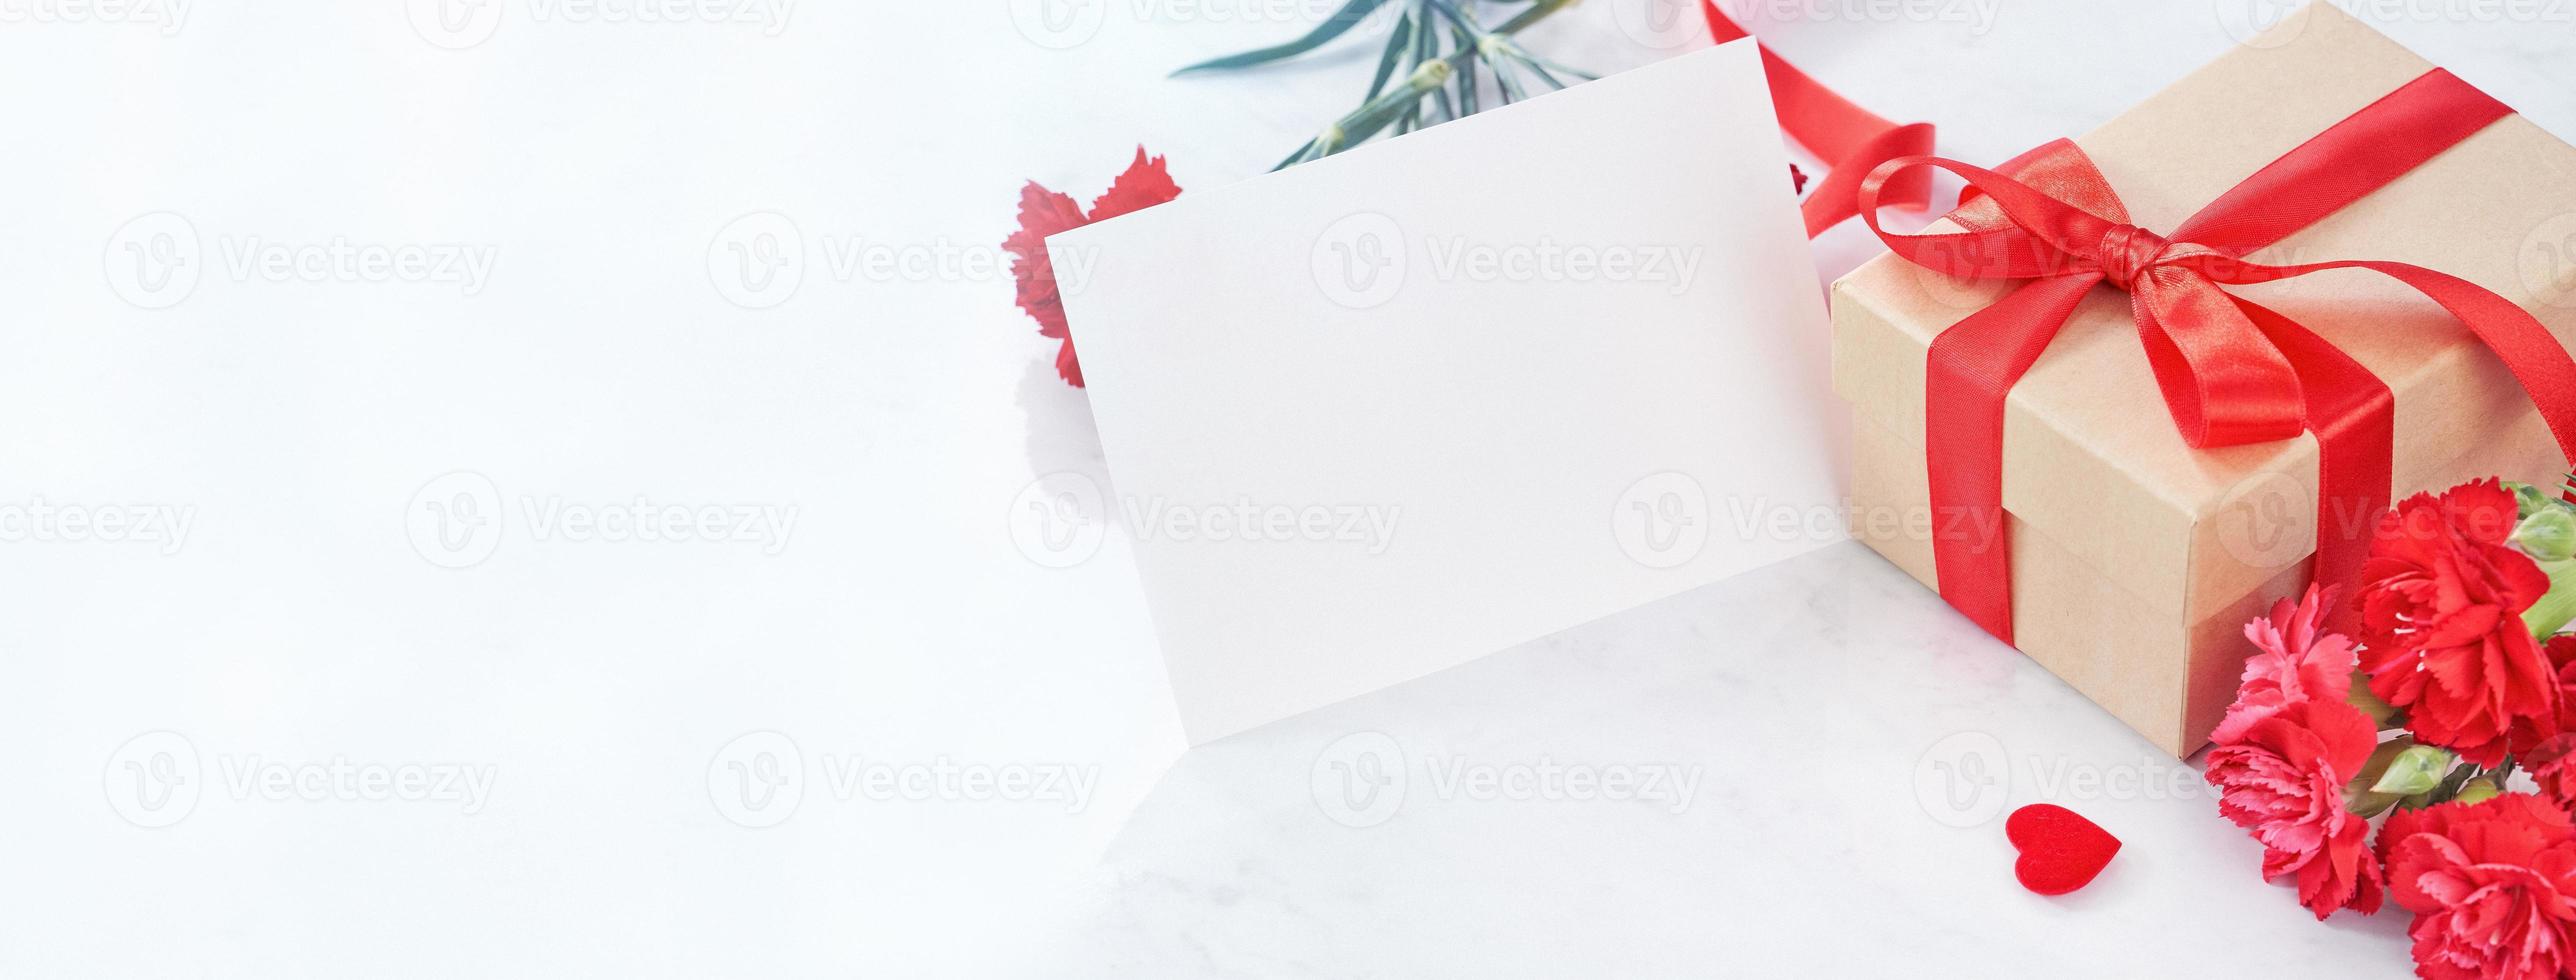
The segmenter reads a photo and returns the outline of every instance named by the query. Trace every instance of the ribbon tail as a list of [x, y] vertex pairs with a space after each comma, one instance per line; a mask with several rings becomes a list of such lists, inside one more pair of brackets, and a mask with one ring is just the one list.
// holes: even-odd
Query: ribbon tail
[[2510, 108], [2447, 72], [2436, 68], [2349, 117], [2252, 175], [2172, 231], [2173, 240], [2196, 242], [2234, 255], [2274, 244], [2382, 188], [2512, 112]]
[[[2391, 503], [2393, 479], [2394, 397], [2374, 374], [2330, 343], [2284, 315], [2240, 297], [2231, 297], [2251, 322], [2285, 354], [2298, 375], [2305, 401], [2306, 425], [2319, 439], [2320, 459], [2317, 506], [2317, 544], [2309, 580], [2330, 585], [2357, 582], [2369, 550], [2376, 519]], [[2331, 605], [2326, 626], [2334, 631], [2357, 636], [2359, 605], [2345, 601]]]
[[1927, 356], [1926, 447], [1937, 588], [1946, 601], [1997, 639], [2013, 642], [2008, 526], [2002, 496], [2005, 409], [2008, 392], [2033, 365], [2100, 275], [2082, 274], [2036, 280], [1935, 336]]
[[[1856, 192], [1862, 178], [1884, 161], [1904, 156], [1928, 155], [1933, 152], [1935, 132], [1930, 123], [1898, 124], [1863, 109], [1764, 47], [1759, 50], [1780, 122], [1791, 138], [1826, 162], [1828, 174], [1801, 207], [1811, 239], [1860, 213]], [[1886, 204], [1913, 210], [1928, 208], [1932, 186], [1930, 173], [1903, 174], [1884, 191]], [[1750, 33], [1717, 7], [1713, 0], [1701, 0], [1711, 37], [1719, 44], [1750, 37]]]
[[2543, 324], [2517, 304], [2475, 283], [2439, 271], [2402, 263], [2379, 261], [2343, 261], [2280, 267], [2240, 263], [2239, 274], [2229, 281], [2244, 283], [2270, 281], [2338, 269], [2364, 269], [2384, 274], [2427, 296], [2457, 320], [2500, 359], [2538, 409], [2565, 459], [2576, 467], [2576, 361]]

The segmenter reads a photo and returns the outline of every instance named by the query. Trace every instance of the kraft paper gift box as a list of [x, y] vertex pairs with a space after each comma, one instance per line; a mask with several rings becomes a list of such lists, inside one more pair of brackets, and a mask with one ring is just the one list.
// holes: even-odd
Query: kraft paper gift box
[[[2304, 587], [2317, 537], [2318, 446], [2314, 436], [2200, 452], [2186, 446], [2159, 394], [2125, 294], [2097, 286], [2006, 401], [2003, 461], [2015, 645], [2163, 749], [2183, 757], [2201, 746], [2232, 698], [2247, 654], [2244, 623]], [[2254, 171], [2435, 66], [2341, 12], [2317, 3], [2077, 140], [2144, 228], [2170, 230]], [[2576, 330], [2576, 149], [2513, 115], [2253, 259], [2281, 263], [2376, 258], [2422, 265], [2473, 281], [2525, 307], [2567, 346]], [[2556, 486], [2566, 467], [2533, 405], [2500, 362], [2423, 296], [2368, 273], [2338, 272], [2231, 290], [2296, 318], [2373, 371], [2395, 395], [2393, 490], [2399, 497], [2490, 476]], [[1835, 390], [1854, 406], [1853, 533], [1917, 579], [1937, 588], [1924, 451], [1926, 350], [1933, 338], [2018, 283], [1953, 279], [1882, 254], [1832, 288]]]

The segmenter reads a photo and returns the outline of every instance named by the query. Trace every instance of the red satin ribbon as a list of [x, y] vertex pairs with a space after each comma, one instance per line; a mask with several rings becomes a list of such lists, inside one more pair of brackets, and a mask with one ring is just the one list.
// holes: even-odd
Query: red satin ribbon
[[[1893, 252], [1918, 265], [1954, 276], [2029, 282], [1934, 338], [1927, 369], [1927, 457], [1936, 527], [1984, 529], [1982, 534], [1945, 533], [1935, 539], [1938, 587], [1946, 600], [1999, 639], [2013, 640], [2009, 554], [2002, 504], [2002, 455], [2006, 396], [2068, 320], [2079, 300], [2100, 282], [2125, 290], [2162, 396], [2187, 445], [2208, 448], [2274, 441], [2312, 430], [2320, 439], [2319, 545], [2312, 574], [2320, 581], [2351, 581], [2366, 553], [2373, 518], [2390, 501], [2393, 397], [2367, 370], [2294, 320], [2218, 288], [2359, 268], [2392, 277], [2439, 304], [2500, 358], [2535, 402], [2566, 457], [2576, 463], [2576, 361], [2534, 317], [2510, 301], [2463, 279], [2399, 262], [2345, 261], [2279, 266], [2243, 259], [2369, 194], [2508, 114], [2512, 110], [2445, 71], [2436, 69], [2357, 113], [2262, 169], [2164, 237], [2133, 226], [2119, 196], [2073, 142], [2056, 141], [1992, 171], [1930, 156], [1906, 156], [1879, 164], [1859, 187], [1857, 211]], [[1879, 226], [1875, 210], [1898, 179], [1927, 168], [1947, 169], [1971, 185], [1954, 234], [1896, 235]]]
[[[1811, 238], [1860, 214], [1859, 191], [1864, 178], [1883, 162], [1900, 157], [1927, 155], [1934, 151], [1934, 127], [1924, 123], [1899, 125], [1876, 115], [1827, 88], [1763, 46], [1760, 52], [1780, 123], [1788, 135], [1828, 164], [1829, 170], [1801, 206], [1807, 232]], [[1900, 174], [1879, 192], [1887, 204], [1918, 211], [1928, 206], [1932, 191], [1929, 171]], [[1724, 43], [1751, 36], [1746, 30], [1718, 9], [1713, 0], [1701, 0], [1706, 21], [1714, 41]]]

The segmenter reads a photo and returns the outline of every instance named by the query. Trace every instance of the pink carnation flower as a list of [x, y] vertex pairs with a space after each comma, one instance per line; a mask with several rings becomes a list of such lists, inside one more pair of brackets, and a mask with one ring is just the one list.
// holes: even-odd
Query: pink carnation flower
[[2218, 745], [2239, 742], [2251, 726], [2290, 705], [2307, 701], [2345, 701], [2358, 655], [2352, 640], [2340, 634], [2322, 632], [2318, 623], [2333, 601], [2333, 589], [2311, 585], [2304, 597], [2295, 603], [2285, 598], [2277, 603], [2269, 617], [2249, 621], [2244, 633], [2258, 650], [2246, 663], [2237, 699], [2211, 737]]
[[2237, 741], [2223, 742], [2209, 753], [2205, 779], [2221, 791], [2220, 813], [2247, 830], [2264, 848], [2262, 874], [2267, 880], [2295, 874], [2300, 901], [2321, 920], [2344, 907], [2374, 913], [2383, 900], [2378, 860], [2369, 847], [2370, 821], [2345, 807], [2346, 783], [2358, 773], [2377, 746], [2377, 728], [2368, 716], [2346, 702], [2318, 699], [2292, 702], [2245, 725]]

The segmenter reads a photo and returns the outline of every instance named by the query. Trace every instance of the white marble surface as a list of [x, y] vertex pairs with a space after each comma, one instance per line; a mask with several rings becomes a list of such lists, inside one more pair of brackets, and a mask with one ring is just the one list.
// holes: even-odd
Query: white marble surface
[[[1903, 976], [2406, 975], [2401, 917], [2316, 924], [2286, 891], [2256, 881], [2256, 847], [2220, 818], [2195, 768], [2159, 754], [2027, 661], [1983, 638], [1893, 568], [1853, 544], [1534, 643], [1478, 663], [1193, 751], [1159, 784], [1111, 848], [1060, 961], [1096, 976]], [[2126, 842], [2111, 866], [2082, 892], [2050, 900], [2018, 888], [2000, 814], [2042, 800], [2084, 812]]]
[[[1078, 45], [1036, 45], [1005, 2], [792, 4], [780, 23], [632, 22], [534, 0], [449, 10], [502, 17], [490, 36], [421, 31], [393, 3], [189, 3], [169, 11], [10, 5], [0, 12], [7, 208], [0, 208], [0, 517], [33, 520], [37, 505], [165, 507], [190, 521], [180, 541], [0, 541], [0, 734], [12, 747], [0, 785], [0, 976], [886, 975], [1405, 976], [1540, 975], [2118, 975], [2231, 968], [2253, 975], [2403, 975], [2400, 921], [2309, 923], [2189, 776], [1866, 554], [1845, 550], [1616, 618], [1325, 712], [1182, 754], [1123, 544], [1066, 569], [1029, 562], [1007, 531], [1018, 493], [1040, 474], [1098, 471], [1097, 439], [990, 259], [1027, 177], [1088, 198], [1144, 141], [1193, 189], [1262, 169], [1353, 97], [1366, 55], [1345, 52], [1259, 76], [1165, 80], [1172, 65], [1292, 34], [1298, 25], [1171, 2], [1109, 2]], [[1791, 57], [1891, 116], [1939, 120], [1952, 155], [1983, 161], [2089, 126], [2226, 47], [2237, 4], [1790, 4], [1753, 19]], [[2565, 134], [2576, 132], [2563, 5], [2356, 4], [2402, 39]], [[1991, 806], [2070, 799], [2129, 841], [2100, 883], [2062, 901], [2017, 892]], [[793, 530], [722, 542], [612, 540], [538, 522], [550, 505], [619, 513], [640, 495], [657, 504], [795, 509]], [[355, 271], [269, 277], [241, 255], [336, 244], [490, 250], [488, 279], [380, 282]], [[1551, 765], [1588, 773], [1695, 773], [1689, 802], [1485, 799], [1450, 774], [1536, 775]], [[1531, 42], [1603, 71], [1662, 56], [1632, 0], [1591, 0]], [[783, 214], [808, 247], [792, 294], [723, 283], [737, 218]], [[495, 549], [470, 563], [410, 520], [479, 474], [497, 522], [453, 528]], [[1355, 812], [1335, 765], [1390, 751], [1405, 764], [1400, 810]], [[194, 235], [192, 290], [133, 279], [168, 224], [121, 228], [164, 211]], [[350, 773], [472, 774], [483, 788], [387, 795]], [[1818, 245], [1828, 274], [1872, 250], [1848, 228]], [[836, 259], [863, 252], [926, 264], [880, 274]], [[977, 791], [968, 774], [1056, 781]]]

